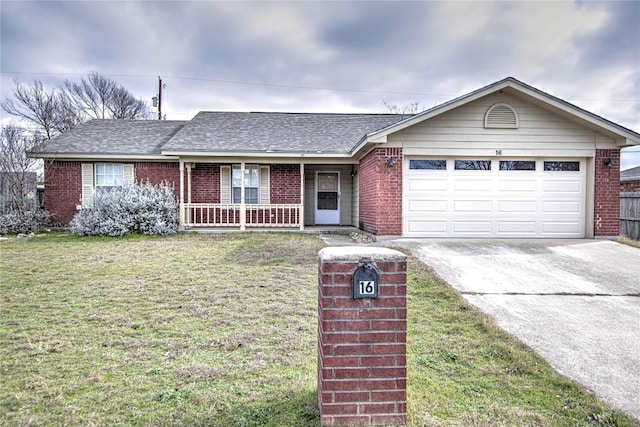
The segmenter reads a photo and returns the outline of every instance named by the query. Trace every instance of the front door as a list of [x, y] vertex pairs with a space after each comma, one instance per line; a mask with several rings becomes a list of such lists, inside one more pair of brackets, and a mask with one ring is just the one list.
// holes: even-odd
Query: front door
[[340, 222], [340, 179], [339, 172], [316, 172], [315, 224], [334, 224], [338, 225]]

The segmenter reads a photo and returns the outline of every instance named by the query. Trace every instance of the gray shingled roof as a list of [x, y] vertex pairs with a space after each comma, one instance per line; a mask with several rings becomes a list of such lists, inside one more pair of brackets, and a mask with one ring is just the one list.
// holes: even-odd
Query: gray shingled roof
[[640, 180], [640, 166], [636, 166], [638, 167], [631, 168], [623, 171], [621, 171], [620, 175], [621, 181], [631, 181]]
[[324, 153], [347, 153], [367, 134], [397, 122], [407, 116], [388, 114], [336, 114], [257, 112], [200, 112], [163, 146], [163, 152], [279, 152], [314, 153], [320, 151]]
[[92, 120], [82, 124], [58, 136], [47, 142], [44, 151], [48, 154], [64, 155], [79, 154], [117, 155], [161, 155], [161, 147], [180, 129], [185, 125], [186, 121], [132, 120], [106, 120]]

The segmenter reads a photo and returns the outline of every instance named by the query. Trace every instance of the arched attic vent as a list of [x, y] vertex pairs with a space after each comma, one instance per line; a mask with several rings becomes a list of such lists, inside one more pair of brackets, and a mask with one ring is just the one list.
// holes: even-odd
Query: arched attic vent
[[485, 128], [506, 128], [515, 129], [519, 127], [519, 119], [516, 110], [508, 104], [503, 103], [499, 103], [490, 107], [485, 114], [485, 122], [484, 124]]

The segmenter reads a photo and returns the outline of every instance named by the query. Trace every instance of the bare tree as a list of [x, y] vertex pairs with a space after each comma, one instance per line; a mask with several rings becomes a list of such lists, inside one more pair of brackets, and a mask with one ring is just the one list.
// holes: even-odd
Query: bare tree
[[34, 80], [33, 86], [24, 86], [19, 80], [13, 79], [16, 87], [14, 94], [16, 101], [7, 98], [0, 104], [5, 111], [10, 114], [15, 115], [39, 126], [43, 130], [48, 140], [52, 137], [57, 129], [57, 121], [58, 99], [55, 90], [46, 91], [39, 80]]
[[80, 111], [89, 118], [104, 119], [144, 119], [150, 116], [149, 109], [146, 103], [141, 99], [137, 99], [125, 88], [113, 80], [94, 72], [86, 78], [81, 78], [80, 82], [65, 81], [63, 88], [64, 97], [74, 106], [76, 110]]
[[395, 104], [391, 104], [384, 100], [382, 102], [387, 109], [388, 113], [395, 114], [408, 115], [406, 116], [414, 115], [423, 110], [421, 107], [419, 102], [413, 102], [407, 105], [399, 106]]
[[137, 99], [125, 88], [114, 81], [97, 73], [92, 73], [86, 78], [81, 78], [80, 82], [74, 83], [66, 80], [62, 87], [50, 90], [46, 90], [40, 80], [34, 80], [33, 85], [25, 85], [18, 80], [14, 79], [15, 86], [14, 99], [5, 98], [0, 105], [6, 112], [19, 117], [38, 126], [42, 131], [46, 139], [50, 139], [57, 134], [62, 133], [89, 119], [145, 119], [150, 117], [149, 107], [143, 100]]
[[0, 135], [0, 168], [2, 180], [1, 190], [2, 208], [16, 209], [24, 211], [37, 207], [36, 183], [37, 171], [39, 164], [39, 160], [27, 155], [27, 151], [33, 151], [43, 139], [37, 135], [29, 134], [23, 128], [11, 124], [2, 128]]

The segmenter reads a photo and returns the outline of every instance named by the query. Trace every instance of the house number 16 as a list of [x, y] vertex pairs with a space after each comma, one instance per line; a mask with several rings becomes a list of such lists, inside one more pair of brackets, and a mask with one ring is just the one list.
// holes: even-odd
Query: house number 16
[[373, 295], [375, 292], [374, 281], [359, 281], [359, 293], [362, 295]]
[[497, 149], [496, 151], [495, 149], [496, 156], [502, 156], [502, 151], [501, 149]]

